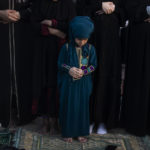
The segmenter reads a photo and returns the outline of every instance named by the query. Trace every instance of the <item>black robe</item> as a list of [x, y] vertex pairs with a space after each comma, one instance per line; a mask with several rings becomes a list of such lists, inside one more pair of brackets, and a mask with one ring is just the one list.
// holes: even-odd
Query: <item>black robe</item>
[[51, 0], [37, 0], [34, 6], [33, 7], [33, 13], [31, 18], [34, 30], [35, 30], [36, 35], [35, 39], [34, 56], [33, 81], [33, 92], [34, 100], [36, 100], [40, 102], [39, 107], [40, 111], [39, 113], [43, 114], [47, 114], [51, 116], [52, 117], [56, 117], [58, 114], [57, 101], [57, 60], [62, 39], [50, 34], [46, 36], [42, 36], [42, 28], [41, 21], [45, 20], [46, 19], [55, 20], [55, 21], [57, 25], [53, 25], [52, 27], [60, 30], [65, 33], [69, 32], [68, 31], [68, 24], [71, 19], [76, 15], [74, 5], [71, 0], [59, 0], [55, 2]]
[[[0, 42], [1, 40], [0, 49], [0, 67], [1, 71], [0, 78], [0, 92], [1, 90], [0, 97], [0, 122], [5, 125], [8, 124], [10, 115], [9, 112], [10, 110], [8, 109], [10, 105], [10, 70], [9, 47], [9, 30], [9, 25], [0, 24]], [[8, 1], [4, 0], [2, 1], [0, 1], [0, 10], [8, 8]]]
[[125, 87], [122, 111], [122, 118], [121, 118], [123, 126], [131, 133], [142, 136], [146, 134], [150, 134], [150, 23], [147, 23], [143, 21], [149, 17], [146, 11], [146, 5], [150, 5], [150, 1], [148, 0], [126, 0], [125, 6], [127, 11], [130, 22], [129, 31], [129, 43], [128, 48], [129, 46], [127, 61], [126, 74]]
[[86, 1], [84, 0], [76, 0], [76, 4], [75, 2], [76, 6], [76, 11], [78, 16], [80, 16], [84, 15], [83, 12], [84, 14], [84, 9], [86, 5]]
[[122, 28], [120, 32], [121, 43], [122, 57], [122, 64], [126, 64], [128, 52], [128, 47], [129, 37], [128, 39], [129, 35], [129, 27], [128, 26], [123, 28]]
[[0, 23], [0, 42], [1, 40], [0, 49], [1, 49], [0, 53], [0, 61], [1, 59], [0, 67], [1, 71], [0, 78], [0, 92], [1, 90], [0, 97], [0, 121], [5, 128], [9, 124], [11, 115], [12, 115], [12, 104], [16, 111], [15, 110], [16, 115], [19, 120], [19, 123], [25, 123], [25, 122], [30, 120], [31, 116], [31, 105], [32, 93], [31, 89], [32, 77], [31, 73], [32, 59], [32, 41], [31, 37], [32, 37], [30, 24], [29, 23], [29, 17], [31, 12], [30, 5], [31, 1], [13, 1], [10, 3], [6, 0], [1, 0], [0, 3], [0, 10], [7, 9], [14, 9], [19, 11], [21, 16], [21, 20], [18, 22], [14, 24], [15, 23], [5, 24]]
[[94, 79], [95, 79], [93, 92], [92, 101], [91, 105], [92, 109], [91, 117], [94, 122], [98, 125], [100, 123], [105, 123], [106, 127], [108, 128], [112, 128], [116, 127], [119, 120], [120, 106], [120, 84], [121, 62], [121, 50], [120, 45], [119, 32], [120, 26], [124, 23], [123, 16], [123, 11], [121, 8], [121, 1], [116, 0], [112, 0], [113, 4], [114, 2], [116, 7], [115, 12], [109, 15], [104, 14], [100, 15], [96, 15], [96, 11], [101, 10], [101, 3], [107, 0], [100, 1], [96, 0], [87, 0], [87, 6], [85, 7], [84, 14], [86, 14], [86, 13], [92, 17], [94, 21], [95, 25], [95, 30], [94, 37], [93, 41], [96, 48], [97, 55], [98, 59], [98, 66]]

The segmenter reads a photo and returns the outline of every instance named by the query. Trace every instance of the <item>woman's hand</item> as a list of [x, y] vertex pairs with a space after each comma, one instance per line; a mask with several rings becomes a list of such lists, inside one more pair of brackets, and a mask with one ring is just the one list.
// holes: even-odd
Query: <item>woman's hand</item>
[[48, 28], [50, 34], [54, 35], [62, 39], [65, 39], [66, 38], [66, 34], [61, 31], [57, 29], [52, 28]]
[[50, 27], [52, 26], [52, 21], [50, 20], [46, 20], [48, 19], [44, 20], [40, 23], [46, 25]]
[[103, 10], [105, 14], [112, 14], [115, 10], [115, 6], [113, 2], [102, 2], [102, 10]]
[[69, 71], [69, 73], [72, 77], [76, 79], [80, 79], [83, 75], [84, 74], [82, 69], [79, 69], [75, 67], [72, 67]]
[[150, 23], [150, 18], [148, 18], [143, 21]]
[[14, 10], [8, 10], [10, 9], [6, 10], [1, 10], [0, 12], [0, 16], [1, 20], [5, 23], [13, 22], [17, 22], [20, 18], [20, 13], [18, 11]]

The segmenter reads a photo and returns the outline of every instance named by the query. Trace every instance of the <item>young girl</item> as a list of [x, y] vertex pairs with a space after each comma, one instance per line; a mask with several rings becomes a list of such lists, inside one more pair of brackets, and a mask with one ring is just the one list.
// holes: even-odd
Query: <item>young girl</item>
[[67, 142], [72, 142], [72, 138], [77, 137], [80, 142], [85, 142], [88, 140], [84, 136], [89, 135], [89, 98], [91, 94], [92, 84], [91, 73], [95, 70], [97, 63], [96, 59], [95, 48], [91, 45], [87, 43], [88, 39], [90, 36], [94, 28], [93, 24], [89, 17], [84, 17], [78, 16], [73, 19], [70, 24], [70, 28], [69, 33], [70, 37], [70, 42], [64, 45], [61, 50], [58, 61], [58, 66], [59, 70], [58, 77], [58, 84], [60, 92], [60, 123], [62, 131], [62, 135]]

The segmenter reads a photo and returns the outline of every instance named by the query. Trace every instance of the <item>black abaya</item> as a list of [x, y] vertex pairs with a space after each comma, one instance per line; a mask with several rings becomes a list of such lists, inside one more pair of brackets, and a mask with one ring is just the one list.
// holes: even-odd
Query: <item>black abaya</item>
[[54, 28], [66, 33], [68, 32], [68, 24], [71, 19], [76, 15], [75, 13], [75, 9], [73, 4], [72, 1], [68, 0], [59, 0], [55, 2], [56, 1], [50, 0], [37, 0], [33, 8], [32, 22], [36, 35], [35, 39], [34, 56], [34, 66], [33, 77], [34, 75], [33, 84], [33, 95], [35, 100], [39, 101], [40, 106], [39, 109], [40, 109], [40, 113], [49, 115], [52, 117], [57, 117], [58, 113], [58, 109], [57, 106], [58, 102], [57, 89], [57, 60], [62, 39], [55, 36], [51, 34], [46, 35], [46, 36], [42, 34], [42, 28], [41, 21], [47, 19], [51, 20], [55, 20], [55, 24], [54, 26], [52, 22], [52, 28]]
[[85, 12], [88, 12], [88, 16], [89, 15], [93, 18], [95, 25], [95, 29], [94, 38], [95, 44], [98, 60], [98, 66], [97, 70], [95, 74], [95, 79], [92, 100], [92, 119], [97, 125], [104, 122], [107, 128], [112, 128], [117, 127], [118, 121], [119, 121], [120, 105], [120, 91], [121, 63], [121, 50], [120, 45], [119, 32], [120, 26], [124, 23], [123, 20], [123, 11], [121, 8], [121, 1], [115, 0], [111, 1], [115, 4], [115, 12], [109, 15], [103, 14], [99, 15], [95, 12], [102, 9], [101, 4], [106, 1], [90, 0], [92, 1], [88, 1], [88, 5], [86, 8]]
[[10, 4], [10, 1], [4, 0], [5, 1], [0, 1], [0, 8], [1, 10], [8, 9], [14, 9], [19, 11], [21, 16], [21, 20], [18, 22], [14, 24], [15, 23], [5, 24], [0, 24], [0, 29], [1, 53], [0, 58], [1, 56], [1, 63], [0, 67], [2, 71], [1, 70], [0, 79], [0, 92], [1, 90], [0, 97], [0, 121], [5, 128], [9, 124], [12, 114], [12, 105], [15, 105], [15, 110], [19, 123], [24, 123], [30, 120], [31, 116], [31, 105], [32, 93], [31, 89], [32, 77], [31, 73], [32, 59], [32, 37], [31, 30], [29, 22], [29, 18], [31, 11], [30, 7], [31, 5], [31, 1], [12, 1]]
[[124, 96], [122, 118], [122, 122], [124, 127], [131, 133], [142, 136], [146, 134], [150, 134], [150, 77], [150, 23], [147, 23], [143, 21], [149, 17], [146, 11], [146, 5], [150, 5], [150, 1], [148, 0], [126, 0], [126, 4], [125, 4], [128, 14], [130, 22], [129, 31], [129, 46], [128, 44], [129, 49], [128, 54], [127, 61], [125, 87]]

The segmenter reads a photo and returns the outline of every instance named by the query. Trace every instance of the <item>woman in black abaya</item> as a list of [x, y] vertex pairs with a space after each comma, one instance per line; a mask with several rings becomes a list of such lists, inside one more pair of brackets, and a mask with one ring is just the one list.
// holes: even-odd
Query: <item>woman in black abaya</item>
[[51, 129], [50, 132], [53, 132], [54, 125], [56, 122], [58, 115], [58, 104], [57, 81], [57, 60], [59, 52], [59, 50], [61, 46], [65, 41], [68, 29], [68, 24], [71, 19], [76, 15], [74, 6], [71, 0], [37, 0], [34, 6], [33, 7], [33, 11], [32, 20], [33, 26], [36, 32], [35, 42], [34, 55], [34, 60], [33, 85], [34, 97], [33, 106], [34, 110], [38, 102], [39, 110], [38, 108], [39, 113], [43, 115], [43, 120], [44, 126], [43, 128], [44, 132], [47, 132], [50, 125], [51, 125]]
[[124, 127], [131, 133], [141, 136], [143, 136], [147, 134], [150, 134], [150, 18], [150, 1], [148, 0], [126, 0], [125, 7], [130, 21], [129, 30], [129, 44], [128, 46], [129, 48], [127, 60], [126, 74], [125, 87], [123, 103], [123, 107], [122, 108], [123, 110], [121, 119]]
[[31, 69], [32, 63], [32, 33], [30, 23], [31, 6], [32, 0], [23, 0], [25, 1], [15, 0], [11, 1], [5, 0], [1, 0], [0, 3], [0, 42], [1, 40], [0, 49], [0, 68], [1, 72], [0, 77], [0, 115], [0, 123], [2, 123], [2, 126], [7, 127], [12, 119], [14, 120], [13, 115], [14, 117], [13, 109], [15, 109], [15, 116], [20, 124], [29, 122], [31, 119], [31, 104], [32, 94], [31, 90], [32, 76], [31, 72], [32, 68]]
[[97, 70], [95, 74], [95, 80], [92, 99], [91, 103], [92, 111], [91, 115], [92, 121], [96, 124], [97, 128], [97, 133], [101, 134], [105, 134], [106, 132], [105, 126], [109, 129], [117, 127], [119, 119], [120, 107], [120, 99], [121, 65], [121, 50], [120, 45], [119, 32], [120, 26], [124, 23], [123, 18], [124, 13], [121, 7], [121, 0], [114, 0], [108, 1], [104, 0], [98, 1], [100, 0], [87, 0], [86, 5], [86, 9], [84, 12], [91, 16], [94, 21], [95, 25], [95, 29], [94, 38], [96, 50], [98, 58], [98, 66]]

